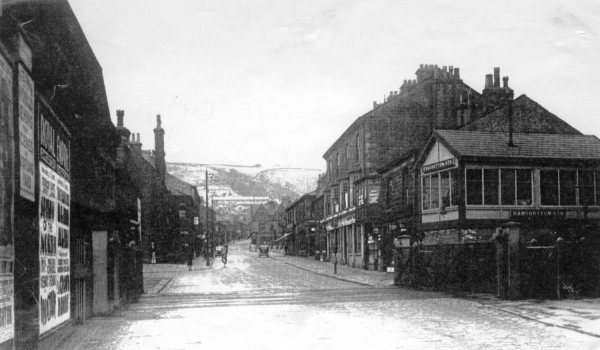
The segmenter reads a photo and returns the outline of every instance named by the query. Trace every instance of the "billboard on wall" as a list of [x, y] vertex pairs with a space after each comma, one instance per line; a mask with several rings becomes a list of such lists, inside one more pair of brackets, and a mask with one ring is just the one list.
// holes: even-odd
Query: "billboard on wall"
[[18, 65], [18, 98], [19, 146], [20, 168], [20, 196], [34, 202], [35, 186], [35, 172], [34, 149], [34, 83], [29, 74], [20, 62]]
[[0, 349], [12, 348], [12, 340], [14, 336], [14, 286], [13, 269], [14, 265], [13, 222], [13, 200], [14, 192], [13, 177], [14, 165], [13, 142], [13, 78], [13, 72], [7, 61], [0, 54]]
[[70, 319], [70, 255], [69, 251], [70, 237], [70, 184], [69, 179], [70, 167], [69, 163], [70, 155], [68, 136], [59, 123], [44, 104], [38, 103], [39, 146], [40, 158], [39, 168], [40, 172], [39, 211], [39, 248], [40, 270], [39, 311], [40, 334], [47, 332], [56, 326]]

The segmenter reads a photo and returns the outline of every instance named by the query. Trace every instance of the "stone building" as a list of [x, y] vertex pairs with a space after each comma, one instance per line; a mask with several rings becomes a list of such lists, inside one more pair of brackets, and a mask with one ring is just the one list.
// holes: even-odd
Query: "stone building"
[[[0, 349], [51, 349], [73, 330], [73, 324], [84, 321], [93, 314], [107, 313], [124, 301], [134, 300], [141, 291], [141, 260], [137, 259], [137, 250], [126, 248], [123, 240], [139, 220], [138, 191], [130, 177], [119, 170], [118, 155], [120, 135], [110, 119], [101, 68], [67, 0], [38, 2], [16, 2], [1, 4], [0, 33], [1, 121], [13, 135], [11, 147], [3, 148], [2, 157], [12, 157], [2, 168], [3, 179], [2, 194], [13, 193], [2, 198], [3, 208], [12, 208], [12, 213], [5, 216], [13, 225], [11, 230], [5, 230], [3, 225], [0, 246], [4, 269], [0, 273], [3, 284], [14, 284], [14, 295], [2, 296], [2, 307], [12, 319], [1, 327]], [[122, 284], [124, 275], [131, 277], [126, 285]]]

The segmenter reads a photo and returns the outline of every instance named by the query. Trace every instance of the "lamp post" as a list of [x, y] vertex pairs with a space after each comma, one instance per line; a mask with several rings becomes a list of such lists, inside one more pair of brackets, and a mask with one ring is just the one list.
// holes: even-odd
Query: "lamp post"
[[199, 228], [199, 218], [198, 216], [194, 216], [193, 221], [195, 229], [195, 230], [192, 241], [192, 245], [194, 253], [195, 255], [196, 251], [195, 243], [196, 241], [196, 236], [200, 233], [198, 232]]
[[[211, 236], [209, 230], [209, 209], [208, 202], [209, 200], [208, 195], [209, 191], [208, 188], [209, 184], [208, 179], [209, 181], [208, 167], [206, 167], [205, 176], [205, 189], [206, 197], [205, 195], [206, 201], [206, 226], [205, 230], [206, 250], [206, 266], [210, 266], [210, 255], [212, 251], [212, 241]], [[212, 179], [212, 173], [211, 176]]]

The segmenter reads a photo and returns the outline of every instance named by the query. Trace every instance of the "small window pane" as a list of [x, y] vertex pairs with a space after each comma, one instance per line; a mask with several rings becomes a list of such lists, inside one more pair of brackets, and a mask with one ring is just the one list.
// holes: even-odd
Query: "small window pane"
[[515, 169], [501, 169], [501, 205], [515, 205], [516, 201], [516, 188]]
[[495, 205], [499, 204], [499, 169], [484, 169], [484, 205]]
[[540, 181], [541, 203], [543, 205], [558, 205], [558, 170], [540, 170]]
[[577, 187], [576, 176], [577, 172], [574, 170], [562, 170], [559, 172], [560, 176], [560, 205], [576, 205], [576, 185]]
[[458, 187], [459, 189], [458, 182], [458, 171], [456, 170], [451, 170], [450, 172], [451, 184], [451, 192], [450, 205], [458, 205]]
[[579, 205], [584, 206], [591, 206], [595, 205], [594, 176], [594, 171], [583, 170], [578, 172], [579, 176]]
[[467, 204], [472, 205], [480, 205], [483, 203], [482, 192], [482, 169], [466, 169], [466, 188]]
[[439, 208], [439, 176], [440, 175], [436, 174], [431, 176], [431, 207], [432, 209], [437, 208]]
[[423, 177], [423, 183], [422, 187], [423, 191], [422, 199], [423, 205], [423, 209], [426, 210], [430, 208], [430, 186], [431, 188], [430, 182], [430, 178], [430, 176]]
[[441, 184], [440, 192], [441, 196], [441, 205], [442, 207], [446, 207], [451, 205], [450, 183], [450, 171], [445, 171], [447, 172], [443, 172], [439, 175], [441, 176], [440, 180]]
[[532, 205], [532, 169], [521, 169], [516, 171], [517, 179], [517, 205]]

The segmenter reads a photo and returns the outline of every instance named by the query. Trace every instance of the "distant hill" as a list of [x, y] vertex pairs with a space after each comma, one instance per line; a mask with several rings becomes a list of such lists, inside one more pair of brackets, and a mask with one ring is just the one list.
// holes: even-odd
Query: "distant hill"
[[276, 199], [280, 199], [285, 196], [295, 199], [306, 193], [316, 189], [318, 176], [322, 172], [317, 169], [293, 168], [264, 168], [259, 165], [246, 166], [219, 164], [166, 163], [168, 172], [198, 187], [204, 188], [205, 182], [205, 172], [208, 167], [209, 174], [215, 174], [209, 181], [209, 188], [230, 189], [234, 196], [251, 196], [270, 197]]

